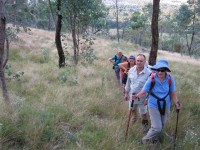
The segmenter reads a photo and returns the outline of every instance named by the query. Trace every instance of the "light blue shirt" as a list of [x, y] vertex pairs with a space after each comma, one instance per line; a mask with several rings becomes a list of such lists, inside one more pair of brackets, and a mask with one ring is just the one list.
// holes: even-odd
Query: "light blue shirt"
[[[170, 91], [169, 95], [165, 98], [166, 102], [166, 107], [170, 107], [171, 105], [170, 93], [173, 92], [177, 91], [176, 90], [174, 78], [170, 75], [168, 73], [165, 78], [162, 82], [161, 82], [158, 77], [157, 73], [156, 72], [154, 76], [155, 80], [155, 84], [152, 90], [152, 94], [153, 92], [157, 97], [161, 98], [165, 97], [168, 93]], [[157, 108], [158, 108], [157, 101], [157, 99], [150, 94], [148, 100], [148, 107]], [[143, 91], [148, 92], [150, 89], [152, 79], [153, 78], [149, 77], [142, 90], [145, 90]], [[169, 88], [169, 85], [168, 80], [170, 77], [171, 76], [171, 84]], [[160, 103], [162, 107], [163, 103], [163, 102], [161, 101]]]

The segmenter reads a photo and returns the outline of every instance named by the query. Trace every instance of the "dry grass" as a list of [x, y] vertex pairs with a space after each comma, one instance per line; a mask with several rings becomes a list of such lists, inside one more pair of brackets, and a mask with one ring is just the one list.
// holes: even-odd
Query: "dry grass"
[[[108, 62], [108, 58], [115, 54], [118, 47], [114, 42], [108, 39], [102, 39], [97, 37], [93, 46], [98, 59], [94, 64], [84, 66], [80, 65], [73, 67], [67, 66], [61, 69], [58, 68], [58, 58], [56, 49], [54, 45], [54, 33], [36, 29], [31, 29], [30, 33], [20, 33], [19, 36], [22, 42], [12, 43], [11, 49], [16, 49], [13, 54], [18, 56], [20, 60], [10, 60], [11, 65], [17, 70], [19, 69], [25, 72], [20, 82], [12, 81], [8, 81], [8, 87], [13, 101], [19, 105], [15, 106], [16, 110], [17, 120], [9, 122], [13, 127], [18, 126], [19, 130], [8, 127], [9, 131], [13, 134], [22, 135], [26, 139], [24, 145], [20, 148], [35, 149], [51, 149], [56, 146], [62, 149], [86, 149], [90, 150], [97, 149], [103, 149], [108, 150], [113, 149], [117, 150], [130, 149], [145, 149], [146, 147], [139, 144], [138, 139], [141, 138], [140, 125], [131, 125], [128, 139], [125, 143], [124, 136], [128, 114], [128, 103], [122, 100], [121, 88], [117, 86], [115, 78], [113, 75], [112, 65]], [[191, 102], [185, 109], [188, 111], [193, 108], [194, 103], [199, 103], [197, 98], [199, 98], [192, 89], [185, 92], [186, 88], [194, 86], [199, 88], [199, 76], [198, 72], [200, 67], [195, 67], [200, 65], [198, 60], [174, 53], [170, 53], [163, 51], [159, 51], [158, 58], [167, 58], [170, 62], [170, 66], [173, 70], [172, 74], [176, 77], [178, 95], [185, 105], [190, 100]], [[191, 113], [183, 112], [188, 121], [184, 121], [184, 115], [180, 119], [180, 130], [182, 138], [184, 137], [184, 126], [189, 126], [191, 119]], [[41, 63], [37, 60], [41, 60], [41, 48], [49, 48], [51, 60], [47, 63]], [[69, 80], [77, 79], [78, 84], [64, 83], [57, 79], [61, 73], [66, 73]], [[66, 136], [62, 137], [64, 131], [74, 133], [80, 140], [74, 144]], [[1, 97], [1, 107], [0, 116], [4, 123], [9, 120], [8, 113], [6, 113], [5, 108], [2, 104], [3, 100]], [[136, 55], [142, 51], [133, 48], [133, 51], [128, 51], [121, 48], [125, 55]], [[10, 133], [5, 133], [4, 140], [10, 140], [17, 143], [24, 139], [13, 140], [8, 134]], [[174, 122], [167, 125], [167, 131], [173, 132]], [[44, 139], [43, 135], [51, 137], [51, 141]], [[73, 52], [69, 45], [68, 50]], [[143, 53], [149, 58], [148, 57], [148, 52]], [[59, 130], [62, 125], [62, 131]], [[198, 80], [196, 83], [193, 79]]]

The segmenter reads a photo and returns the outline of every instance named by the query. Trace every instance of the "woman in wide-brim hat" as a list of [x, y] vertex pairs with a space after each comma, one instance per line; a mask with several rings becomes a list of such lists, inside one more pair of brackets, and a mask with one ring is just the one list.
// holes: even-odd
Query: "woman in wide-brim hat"
[[151, 142], [158, 141], [159, 137], [160, 134], [166, 122], [170, 112], [171, 100], [172, 99], [176, 105], [176, 109], [181, 109], [181, 105], [177, 98], [174, 78], [168, 73], [166, 72], [171, 72], [171, 71], [168, 65], [168, 61], [164, 59], [160, 59], [162, 60], [157, 61], [156, 65], [152, 66], [151, 69], [152, 69], [154, 73], [149, 77], [142, 90], [137, 94], [132, 97], [136, 97], [140, 98], [141, 97], [148, 92], [149, 92], [148, 103], [148, 107], [151, 123], [151, 127], [147, 133], [142, 139], [142, 143], [144, 144], [148, 142]]

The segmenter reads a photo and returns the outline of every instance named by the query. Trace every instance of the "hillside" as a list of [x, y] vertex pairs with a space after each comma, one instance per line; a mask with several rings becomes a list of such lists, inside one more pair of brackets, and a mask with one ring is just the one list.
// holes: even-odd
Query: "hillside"
[[[118, 0], [119, 16], [119, 22], [121, 22], [122, 23], [119, 27], [124, 26], [123, 23], [123, 22], [125, 22], [130, 19], [133, 13], [137, 11], [142, 12], [142, 8], [146, 5], [153, 2], [151, 1], [153, 0], [138, 0], [140, 1], [132, 0], [120, 0], [119, 2]], [[161, 17], [167, 15], [174, 12], [179, 9], [180, 5], [183, 4], [187, 3], [187, 0], [161, 0], [160, 3]], [[115, 24], [116, 20], [115, 13], [116, 15], [115, 1], [111, 0], [104, 0], [104, 2], [106, 6], [109, 10], [108, 18], [107, 19], [112, 22], [114, 22], [110, 24]]]
[[[136, 0], [118, 0], [118, 2], [119, 6], [124, 5], [131, 6], [129, 5], [143, 6], [149, 3], [152, 3], [152, 0], [138, 0], [140, 1]], [[179, 5], [183, 3], [185, 3], [188, 1], [186, 0], [161, 0], [160, 3], [162, 5], [166, 5], [164, 4], [171, 5]], [[103, 0], [103, 1], [107, 6], [111, 5], [115, 5], [113, 3], [115, 2], [112, 0]]]
[[[32, 29], [27, 33], [21, 31], [19, 34], [19, 41], [12, 42], [10, 46], [10, 56], [9, 63], [12, 67], [12, 73], [20, 71], [24, 71], [24, 75], [19, 80], [13, 79], [7, 80], [8, 88], [13, 103], [14, 113], [11, 113], [7, 110], [1, 94], [0, 108], [0, 114], [1, 132], [0, 139], [1, 145], [0, 149], [4, 150], [19, 150], [23, 149], [40, 150], [62, 150], [125, 150], [129, 149], [138, 150], [143, 150], [149, 148], [148, 146], [139, 144], [142, 136], [139, 118], [136, 123], [130, 126], [128, 139], [125, 142], [125, 130], [127, 125], [128, 113], [128, 102], [123, 100], [122, 92], [115, 79], [111, 64], [108, 62], [108, 58], [115, 54], [117, 49], [121, 49], [125, 55], [136, 55], [143, 52], [136, 46], [126, 42], [121, 42], [119, 46], [115, 41], [105, 38], [96, 37], [95, 44], [93, 45], [94, 51], [98, 59], [92, 64], [81, 63], [77, 66], [69, 65], [71, 61], [67, 59], [68, 65], [60, 70], [58, 67], [58, 57], [54, 42], [54, 33], [42, 30]], [[158, 53], [158, 58], [166, 58], [170, 61], [171, 74], [175, 77], [177, 88], [177, 93], [179, 98], [183, 104], [184, 109], [180, 111], [177, 140], [177, 147], [183, 150], [194, 149], [198, 149], [199, 145], [200, 129], [199, 125], [200, 121], [200, 105], [199, 101], [200, 97], [200, 61], [192, 58], [175, 53], [170, 53], [160, 50]], [[166, 126], [165, 132], [172, 136], [174, 135], [176, 119], [176, 114], [173, 108], [169, 122]], [[173, 144], [169, 142], [167, 137], [163, 135], [160, 149], [173, 149]], [[67, 35], [67, 49], [71, 54], [72, 50], [71, 35]], [[148, 50], [143, 53], [148, 57]], [[156, 148], [150, 146], [151, 150]]]

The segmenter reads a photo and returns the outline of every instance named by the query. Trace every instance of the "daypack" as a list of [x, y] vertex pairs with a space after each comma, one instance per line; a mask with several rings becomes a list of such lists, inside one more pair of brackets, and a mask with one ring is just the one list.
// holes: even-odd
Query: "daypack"
[[[149, 93], [148, 95], [152, 95], [153, 97], [157, 99], [158, 108], [161, 115], [165, 115], [166, 100], [165, 99], [170, 93], [170, 87], [172, 82], [171, 75], [168, 73], [167, 73], [169, 76], [168, 80], [169, 90], [167, 94], [162, 98], [159, 97], [155, 95], [152, 91], [153, 88], [155, 84], [155, 73], [151, 73], [150, 78], [151, 76], [151, 80], [152, 79], [150, 88]], [[163, 108], [161, 108], [160, 102], [163, 101]]]

